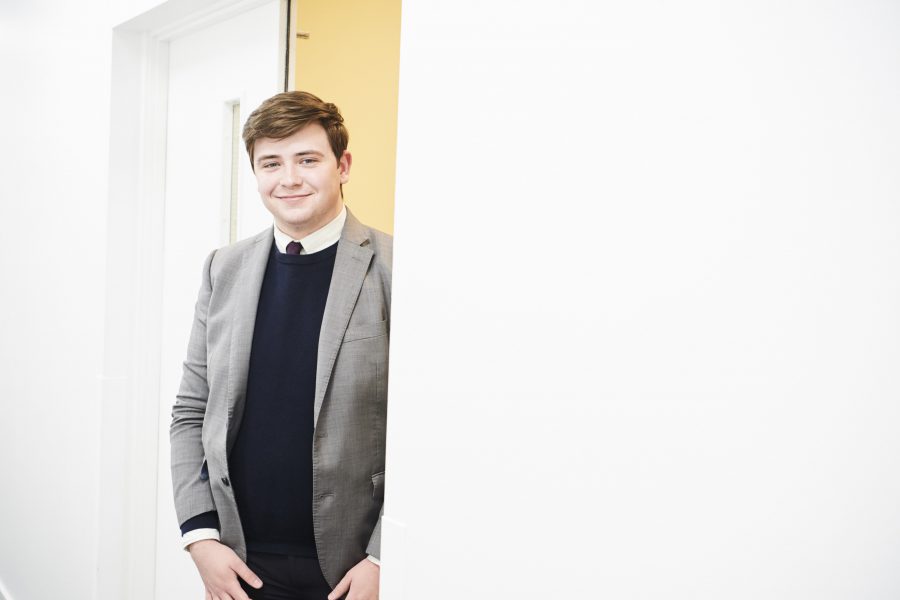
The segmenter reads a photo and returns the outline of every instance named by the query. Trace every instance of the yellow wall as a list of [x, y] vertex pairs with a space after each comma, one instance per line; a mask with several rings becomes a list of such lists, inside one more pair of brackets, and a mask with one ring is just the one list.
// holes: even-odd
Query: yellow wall
[[400, 0], [295, 0], [296, 30], [309, 34], [309, 39], [296, 39], [295, 72], [295, 89], [308, 91], [339, 106], [350, 134], [349, 149], [353, 157], [349, 183], [344, 185], [344, 198], [347, 205], [362, 222], [389, 233], [393, 232], [393, 224], [400, 34]]

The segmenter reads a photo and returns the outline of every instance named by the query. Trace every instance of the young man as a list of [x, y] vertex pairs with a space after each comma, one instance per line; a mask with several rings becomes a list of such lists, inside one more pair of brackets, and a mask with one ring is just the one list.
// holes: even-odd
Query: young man
[[211, 253], [206, 260], [181, 385], [173, 410], [171, 430], [172, 475], [176, 509], [184, 540], [204, 583], [207, 600], [290, 599], [370, 600], [378, 598], [381, 515], [384, 489], [384, 456], [392, 248], [392, 237], [363, 225], [343, 206], [341, 186], [348, 181], [352, 155], [347, 151], [348, 135], [338, 108], [306, 92], [287, 92], [268, 99], [248, 118], [243, 135], [263, 203], [274, 217], [274, 228]]

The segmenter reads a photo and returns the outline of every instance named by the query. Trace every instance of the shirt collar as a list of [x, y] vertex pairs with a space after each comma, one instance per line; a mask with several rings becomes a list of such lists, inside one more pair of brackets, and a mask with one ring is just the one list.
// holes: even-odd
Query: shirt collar
[[287, 244], [293, 241], [299, 242], [302, 246], [301, 254], [311, 254], [322, 250], [331, 246], [339, 240], [346, 218], [346, 207], [342, 205], [342, 208], [338, 216], [321, 228], [299, 240], [295, 240], [290, 236], [279, 229], [276, 224], [274, 228], [274, 237], [277, 249], [282, 253], [286, 253]]

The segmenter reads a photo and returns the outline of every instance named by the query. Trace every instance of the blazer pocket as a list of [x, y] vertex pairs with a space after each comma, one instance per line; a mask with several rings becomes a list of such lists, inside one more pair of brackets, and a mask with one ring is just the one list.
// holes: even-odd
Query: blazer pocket
[[346, 329], [343, 339], [343, 343], [364, 339], [372, 338], [386, 335], [388, 331], [387, 320], [383, 321], [353, 326]]
[[372, 483], [373, 487], [372, 493], [373, 499], [379, 502], [383, 502], [384, 494], [384, 472], [382, 471], [371, 476]]

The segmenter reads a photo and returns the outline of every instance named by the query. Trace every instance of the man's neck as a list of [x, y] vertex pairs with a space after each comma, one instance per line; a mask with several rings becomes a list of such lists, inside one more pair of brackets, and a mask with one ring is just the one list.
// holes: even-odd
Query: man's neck
[[302, 254], [312, 254], [332, 245], [339, 240], [346, 218], [346, 209], [343, 204], [335, 217], [321, 227], [308, 234], [298, 236], [284, 231], [276, 224], [274, 228], [274, 235], [277, 248], [280, 252], [285, 253], [287, 244], [295, 240], [303, 246]]

